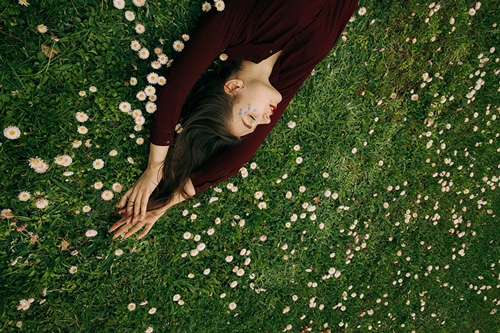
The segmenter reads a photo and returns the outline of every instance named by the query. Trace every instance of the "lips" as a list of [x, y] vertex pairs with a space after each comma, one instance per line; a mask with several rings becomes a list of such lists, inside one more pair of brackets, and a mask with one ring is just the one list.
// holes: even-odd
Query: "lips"
[[273, 115], [277, 108], [278, 107], [274, 105], [270, 105], [271, 113], [271, 115]]

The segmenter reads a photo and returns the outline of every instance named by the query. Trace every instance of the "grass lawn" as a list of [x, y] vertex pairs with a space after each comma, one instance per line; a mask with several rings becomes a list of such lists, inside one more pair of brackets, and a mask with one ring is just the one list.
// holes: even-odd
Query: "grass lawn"
[[[202, 0], [148, 0], [141, 8], [126, 0], [124, 9], [115, 8], [112, 1], [0, 0], [0, 177], [0, 332], [323, 332], [500, 332], [500, 205], [498, 180], [500, 176], [500, 38], [498, 1], [362, 1], [334, 50], [314, 70], [280, 121], [249, 164], [238, 175], [169, 210], [144, 239], [113, 239], [107, 230], [119, 217], [115, 207], [121, 195], [137, 180], [147, 164], [151, 105], [135, 96], [148, 85], [149, 73], [162, 74], [166, 66], [155, 69], [156, 49], [172, 60], [180, 54], [173, 49], [174, 40], [186, 42], [202, 11]], [[151, 54], [145, 61], [132, 49], [134, 40]], [[121, 112], [125, 101], [143, 113]]]

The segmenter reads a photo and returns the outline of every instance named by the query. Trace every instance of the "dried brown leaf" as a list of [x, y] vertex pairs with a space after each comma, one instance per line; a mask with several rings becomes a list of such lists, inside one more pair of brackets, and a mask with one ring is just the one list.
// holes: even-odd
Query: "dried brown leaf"
[[52, 47], [52, 48], [44, 44], [42, 44], [41, 49], [44, 54], [50, 59], [52, 58], [59, 53], [56, 49]]
[[68, 241], [64, 240], [62, 240], [61, 243], [61, 250], [67, 250], [70, 244]]

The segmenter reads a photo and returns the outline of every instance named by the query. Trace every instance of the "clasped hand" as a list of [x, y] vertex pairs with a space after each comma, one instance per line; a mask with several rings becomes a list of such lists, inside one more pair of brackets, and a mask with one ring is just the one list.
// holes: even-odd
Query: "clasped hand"
[[163, 214], [168, 208], [167, 206], [147, 212], [147, 207], [149, 198], [161, 179], [161, 172], [160, 168], [152, 168], [146, 170], [133, 187], [128, 190], [121, 199], [118, 205], [119, 213], [123, 217], [110, 227], [109, 232], [115, 231], [113, 238], [117, 238], [118, 236], [122, 235], [126, 238], [132, 235], [144, 227], [144, 230], [138, 235], [138, 239], [144, 237], [151, 229], [155, 223]]
[[146, 235], [151, 229], [156, 222], [163, 214], [166, 210], [161, 208], [159, 209], [146, 212], [145, 217], [143, 218], [133, 218], [133, 216], [124, 216], [114, 224], [110, 227], [109, 232], [115, 231], [113, 238], [114, 239], [122, 235], [123, 235], [125, 239], [129, 237], [143, 228], [142, 232], [138, 235], [137, 239], [140, 239]]

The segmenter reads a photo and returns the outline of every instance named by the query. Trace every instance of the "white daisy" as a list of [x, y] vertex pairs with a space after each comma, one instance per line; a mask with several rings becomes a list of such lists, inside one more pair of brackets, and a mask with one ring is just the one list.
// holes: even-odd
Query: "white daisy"
[[67, 166], [71, 165], [72, 161], [72, 158], [68, 155], [60, 155], [62, 156], [57, 156], [54, 160], [55, 163], [61, 166]]
[[93, 167], [95, 170], [99, 170], [103, 168], [104, 166], [104, 161], [101, 159], [97, 159], [93, 161]]
[[151, 96], [155, 94], [156, 93], [156, 89], [152, 86], [146, 86], [144, 90], [144, 91], [147, 96]]
[[77, 121], [82, 122], [82, 123], [88, 120], [89, 118], [87, 114], [83, 112], [78, 112], [77, 111], [76, 116]]
[[159, 61], [152, 61], [151, 63], [151, 67], [154, 69], [159, 69], [163, 66], [162, 65]]
[[137, 23], [135, 27], [135, 29], [136, 33], [141, 34], [143, 34], [145, 31], [145, 26], [139, 23]]
[[136, 98], [140, 101], [145, 101], [147, 97], [146, 93], [144, 91], [140, 91], [136, 94]]
[[135, 121], [136, 125], [143, 125], [145, 122], [145, 118], [143, 116], [139, 116], [135, 118]]
[[168, 56], [162, 53], [158, 55], [158, 62], [163, 65], [166, 65], [169, 59]]
[[147, 59], [149, 57], [150, 53], [148, 49], [147, 48], [143, 48], [139, 50], [138, 54], [141, 59]]
[[147, 81], [151, 84], [156, 84], [158, 81], [158, 77], [159, 77], [157, 73], [152, 72], [147, 75]]
[[42, 209], [47, 207], [49, 203], [47, 199], [41, 198], [40, 198], [36, 200], [36, 206], [38, 209]]
[[139, 51], [141, 49], [141, 45], [140, 44], [137, 40], [133, 40], [130, 45], [130, 48], [134, 51]]
[[119, 105], [119, 109], [123, 112], [127, 112], [131, 111], [131, 106], [129, 102], [121, 102]]
[[133, 21], [135, 20], [135, 16], [134, 12], [130, 11], [126, 11], [125, 14], [125, 18], [129, 21]]
[[0, 211], [0, 219], [9, 219], [14, 217], [14, 214], [13, 214], [11, 209], [4, 209]]
[[18, 196], [19, 200], [24, 202], [29, 200], [31, 198], [31, 194], [27, 191], [23, 191], [21, 192], [20, 192]]
[[214, 0], [214, 6], [216, 7], [217, 11], [223, 11], [225, 9], [225, 5], [224, 1], [220, 0], [216, 0], [215, 2]]
[[202, 4], [202, 9], [204, 12], [208, 12], [212, 7], [210, 3], [206, 2]]
[[219, 59], [222, 61], [226, 61], [228, 59], [228, 55], [224, 53], [223, 53], [219, 55]]
[[112, 186], [112, 190], [115, 192], [121, 192], [123, 188], [123, 187], [120, 183], [116, 182], [118, 183], [114, 183]]
[[106, 190], [101, 194], [101, 198], [106, 201], [107, 201], [111, 200], [114, 196], [113, 192], [109, 191], [110, 190]]
[[29, 164], [30, 167], [34, 169], [38, 167], [43, 163], [44, 163], [43, 159], [42, 159], [37, 156], [35, 158], [31, 158], [28, 160]]
[[161, 76], [159, 76], [158, 79], [158, 84], [161, 86], [165, 85], [167, 81], [165, 77]]
[[4, 129], [3, 133], [5, 137], [12, 140], [17, 139], [19, 138], [21, 133], [19, 128], [15, 126], [9, 126]]
[[78, 129], [77, 130], [79, 134], [85, 134], [89, 131], [88, 130], [85, 126], [78, 126]]
[[124, 9], [125, 5], [125, 1], [123, 0], [113, 0], [113, 4], [115, 7], [116, 8], [122, 10], [120, 9]]
[[44, 173], [48, 170], [49, 166], [47, 163], [43, 162], [40, 166], [34, 169], [36, 173], [40, 173], [38, 174]]
[[148, 102], [146, 105], [146, 111], [151, 114], [152, 113], [154, 113], [157, 109], [157, 108], [156, 104], [152, 102]]
[[133, 4], [138, 7], [140, 7], [144, 6], [144, 5], [146, 2], [146, 0], [133, 0]]
[[178, 52], [181, 52], [184, 48], [184, 43], [181, 41], [180, 40], [176, 40], [175, 42], [174, 40], [173, 46], [174, 50]]
[[42, 34], [47, 32], [48, 30], [47, 26], [44, 25], [44, 24], [40, 24], [37, 26], [37, 30], [41, 33], [42, 33]]

